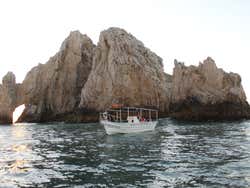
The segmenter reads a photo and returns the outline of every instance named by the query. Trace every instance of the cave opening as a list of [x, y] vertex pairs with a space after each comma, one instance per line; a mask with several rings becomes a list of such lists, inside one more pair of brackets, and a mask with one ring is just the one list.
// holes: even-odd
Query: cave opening
[[19, 106], [15, 108], [15, 109], [13, 113], [13, 122], [12, 120], [13, 124], [18, 120], [18, 119], [21, 115], [25, 108], [25, 105], [23, 104]]

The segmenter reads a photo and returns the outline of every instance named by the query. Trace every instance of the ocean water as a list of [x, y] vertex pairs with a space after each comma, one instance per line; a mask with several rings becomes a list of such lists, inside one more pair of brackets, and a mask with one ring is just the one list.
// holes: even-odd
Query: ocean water
[[250, 121], [210, 123], [192, 123], [178, 122], [168, 119], [161, 119], [155, 131], [146, 133], [108, 136], [99, 123], [91, 124], [20, 124], [9, 126], [0, 126], [0, 187], [123, 187], [242, 187], [250, 187]]

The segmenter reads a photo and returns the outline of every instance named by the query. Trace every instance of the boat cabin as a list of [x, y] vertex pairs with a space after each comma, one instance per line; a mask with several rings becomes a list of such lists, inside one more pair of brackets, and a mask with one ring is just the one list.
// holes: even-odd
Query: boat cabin
[[105, 120], [113, 122], [122, 122], [135, 123], [146, 122], [157, 121], [158, 119], [158, 110], [154, 109], [143, 108], [131, 107], [122, 107], [120, 108], [114, 109], [110, 109], [103, 113], [100, 113], [100, 120]]

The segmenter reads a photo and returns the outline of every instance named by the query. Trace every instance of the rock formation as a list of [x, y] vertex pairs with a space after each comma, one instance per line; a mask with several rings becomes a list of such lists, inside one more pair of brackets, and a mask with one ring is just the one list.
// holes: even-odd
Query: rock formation
[[66, 118], [66, 114], [73, 113], [79, 106], [81, 90], [85, 83], [91, 70], [93, 53], [95, 47], [90, 38], [76, 31], [70, 33], [69, 37], [61, 45], [60, 51], [45, 64], [40, 64], [32, 69], [26, 76], [22, 84], [22, 88], [23, 96], [22, 100], [26, 107], [23, 114], [19, 119], [19, 121], [44, 121], [57, 120], [62, 116]]
[[147, 106], [159, 108], [163, 112], [167, 113], [170, 100], [170, 96], [171, 76], [164, 73], [163, 68], [162, 59], [143, 45], [143, 43], [127, 32], [125, 30], [117, 28], [110, 28], [102, 32], [101, 32], [98, 44], [96, 48], [91, 72], [87, 81], [82, 90], [80, 107], [82, 108], [100, 111], [110, 107], [112, 103], [119, 103], [128, 106]]
[[222, 69], [218, 69], [214, 61], [209, 57], [202, 63], [200, 63], [198, 67], [192, 66], [187, 67], [182, 63], [175, 61], [175, 67], [173, 73], [173, 85], [171, 95], [171, 103], [170, 108], [172, 117], [179, 119], [190, 120], [205, 120], [228, 119], [237, 119], [249, 117], [249, 108], [246, 99], [245, 93], [241, 84], [241, 79], [239, 75], [234, 73], [225, 73]]
[[0, 124], [12, 123], [12, 114], [15, 108], [21, 104], [25, 104], [25, 109], [18, 121], [21, 122], [43, 122], [52, 121], [83, 122], [98, 121], [98, 112], [110, 107], [112, 104], [117, 103], [127, 106], [132, 106], [158, 108], [161, 115], [169, 115], [174, 118], [188, 120], [200, 120], [231, 119], [250, 118], [250, 112], [244, 91], [241, 84], [241, 77], [237, 74], [224, 72], [222, 69], [218, 69], [214, 61], [210, 57], [198, 66], [186, 66], [182, 63], [175, 61], [175, 65], [173, 76], [164, 73], [163, 68], [162, 59], [153, 52], [146, 48], [143, 43], [124, 30], [119, 28], [109, 28], [101, 33], [97, 47], [93, 44], [90, 38], [77, 31], [71, 32], [62, 44], [58, 53], [54, 56], [50, 58], [46, 64], [40, 64], [30, 70], [21, 84], [16, 84], [15, 75], [10, 72], [4, 77], [0, 86]]
[[12, 123], [12, 115], [16, 105], [17, 88], [15, 76], [12, 72], [8, 72], [3, 78], [2, 81], [2, 85], [0, 85], [0, 124], [7, 124]]

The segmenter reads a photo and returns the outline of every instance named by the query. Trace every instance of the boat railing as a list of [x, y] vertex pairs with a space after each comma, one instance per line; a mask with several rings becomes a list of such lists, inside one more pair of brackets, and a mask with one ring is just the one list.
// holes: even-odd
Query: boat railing
[[150, 122], [151, 121], [157, 121], [158, 119], [158, 110], [154, 109], [143, 108], [131, 107], [122, 107], [124, 108], [116, 109], [110, 109], [105, 112], [101, 113], [100, 114], [100, 120], [107, 120], [115, 122], [128, 122], [127, 118], [131, 116], [135, 116], [139, 118], [137, 119], [140, 121]]

